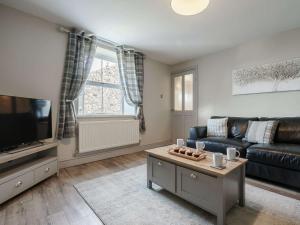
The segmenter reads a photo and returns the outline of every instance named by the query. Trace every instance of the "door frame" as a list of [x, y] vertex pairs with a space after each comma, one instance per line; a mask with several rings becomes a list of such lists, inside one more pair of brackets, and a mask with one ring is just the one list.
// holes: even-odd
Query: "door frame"
[[[185, 67], [185, 68], [178, 70], [172, 71], [171, 74], [171, 117], [173, 120], [173, 116], [178, 116], [182, 115], [184, 117], [185, 115], [190, 116], [195, 116], [195, 123], [197, 123], [193, 125], [197, 126], [199, 120], [198, 115], [198, 97], [199, 89], [198, 91], [199, 83], [199, 78], [198, 67], [199, 66], [195, 65], [193, 66]], [[184, 109], [185, 105], [185, 101], [184, 99], [185, 97], [184, 92], [185, 94], [184, 85], [184, 76], [185, 74], [189, 74], [189, 72], [192, 72], [193, 76], [193, 111], [185, 111]], [[174, 102], [174, 78], [177, 76], [181, 76], [183, 77], [182, 82], [182, 94], [183, 92], [182, 101], [182, 111], [175, 111]], [[172, 141], [173, 139], [173, 132], [174, 127], [172, 122]]]

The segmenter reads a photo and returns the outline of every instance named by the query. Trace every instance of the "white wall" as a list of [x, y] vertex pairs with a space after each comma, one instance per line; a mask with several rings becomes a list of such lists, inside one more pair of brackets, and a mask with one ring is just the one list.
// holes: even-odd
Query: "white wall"
[[232, 86], [231, 75], [233, 69], [274, 62], [293, 58], [300, 57], [300, 29], [296, 29], [271, 36], [264, 39], [254, 41], [226, 50], [173, 66], [171, 71], [175, 72], [190, 66], [198, 66], [199, 77], [198, 82], [199, 93], [198, 100], [198, 123], [202, 125], [206, 124], [206, 119], [213, 115], [244, 116], [300, 116], [300, 91], [290, 92], [270, 93], [232, 96]]
[[[39, 98], [51, 99], [53, 103], [53, 128], [56, 128], [56, 119], [63, 68], [67, 39], [67, 35], [57, 31], [56, 25], [32, 16], [4, 6], [0, 4], [0, 94], [21, 96]], [[142, 137], [141, 145], [146, 145], [170, 140], [170, 82], [169, 78], [170, 70], [169, 66], [159, 63], [146, 57], [145, 64], [144, 110], [146, 121], [147, 131]], [[59, 147], [59, 154], [60, 160], [67, 160], [72, 159], [75, 149], [75, 139], [63, 140]], [[163, 99], [160, 98], [160, 94], [164, 95]]]
[[63, 65], [67, 42], [65, 34], [56, 31], [57, 27], [53, 24], [44, 21], [24, 14], [4, 6], [0, 5], [0, 90], [0, 94], [7, 95], [23, 96], [28, 97], [50, 99], [53, 105], [53, 128], [57, 127], [55, 125], [58, 106], [58, 100], [60, 92], [60, 85], [62, 78]]

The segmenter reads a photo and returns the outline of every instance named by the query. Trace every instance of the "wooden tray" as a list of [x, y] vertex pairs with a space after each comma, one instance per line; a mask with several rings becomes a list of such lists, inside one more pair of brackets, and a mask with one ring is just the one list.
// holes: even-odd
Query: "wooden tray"
[[190, 156], [185, 153], [185, 154], [174, 152], [174, 149], [170, 149], [168, 152], [169, 154], [184, 158], [195, 161], [199, 161], [206, 158], [207, 155], [204, 153], [203, 153], [197, 158], [193, 156]]

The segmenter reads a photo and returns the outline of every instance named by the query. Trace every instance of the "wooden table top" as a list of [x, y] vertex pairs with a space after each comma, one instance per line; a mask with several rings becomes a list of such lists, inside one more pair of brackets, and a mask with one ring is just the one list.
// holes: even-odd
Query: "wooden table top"
[[189, 168], [193, 169], [197, 171], [204, 172], [218, 176], [225, 176], [234, 170], [245, 164], [248, 160], [240, 157], [238, 161], [228, 161], [225, 168], [221, 170], [210, 167], [212, 164], [212, 152], [206, 152], [207, 156], [206, 159], [201, 160], [199, 161], [195, 161], [187, 159], [174, 155], [169, 154], [167, 151], [176, 145], [170, 145], [168, 146], [160, 147], [148, 150], [145, 151], [152, 156], [163, 159], [167, 161], [172, 162], [178, 165], [185, 166]]

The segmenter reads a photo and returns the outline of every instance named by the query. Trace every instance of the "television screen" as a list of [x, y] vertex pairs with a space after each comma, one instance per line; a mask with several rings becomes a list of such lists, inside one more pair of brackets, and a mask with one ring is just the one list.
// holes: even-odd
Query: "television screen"
[[52, 136], [52, 127], [51, 104], [50, 100], [35, 99], [19, 97], [6, 96], [0, 95], [0, 151], [9, 150], [15, 148], [20, 145], [25, 144], [29, 144], [33, 142], [53, 137]]

